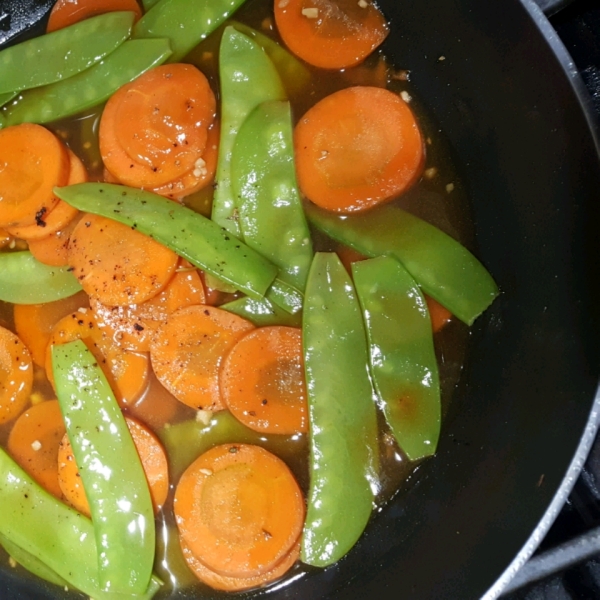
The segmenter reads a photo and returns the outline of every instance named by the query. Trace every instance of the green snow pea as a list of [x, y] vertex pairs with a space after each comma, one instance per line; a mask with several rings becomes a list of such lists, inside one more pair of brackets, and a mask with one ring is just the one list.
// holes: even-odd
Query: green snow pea
[[35, 304], [49, 302], [62, 299], [73, 295], [82, 289], [78, 281], [67, 268], [48, 266], [39, 262], [27, 251], [0, 253], [0, 300], [17, 304]]
[[11, 100], [16, 96], [18, 92], [5, 92], [7, 93], [0, 94], [0, 107], [3, 106]]
[[411, 461], [435, 454], [441, 423], [441, 405], [438, 366], [434, 349], [432, 330], [426, 303], [415, 281], [401, 264], [394, 257], [385, 256], [358, 262], [352, 265], [353, 277], [361, 307], [369, 341], [371, 374], [382, 405], [386, 419], [398, 443]]
[[263, 102], [271, 100], [284, 100], [286, 96], [282, 83], [272, 62], [260, 45], [230, 25], [224, 31], [220, 46], [221, 122], [221, 132], [216, 177], [217, 185], [213, 199], [212, 220], [237, 237], [241, 238], [241, 230], [238, 222], [237, 203], [232, 186], [231, 159], [235, 139], [242, 124], [255, 107]]
[[147, 588], [139, 595], [125, 597], [121, 594], [104, 590], [98, 579], [98, 555], [93, 525], [91, 521], [44, 490], [25, 473], [4, 450], [0, 447], [0, 534], [12, 544], [46, 565], [48, 569], [77, 589], [97, 600], [144, 600], [152, 598], [161, 586], [161, 582], [153, 576]]
[[307, 282], [303, 321], [303, 341], [308, 398], [310, 430], [310, 484], [307, 513], [302, 540], [301, 559], [307, 564], [323, 567], [336, 562], [350, 550], [362, 533], [371, 514], [373, 498], [378, 488], [378, 447], [376, 413], [373, 390], [369, 376], [367, 342], [359, 304], [350, 278], [336, 255], [332, 253], [316, 253]]
[[462, 321], [469, 325], [492, 303], [499, 293], [497, 285], [485, 267], [461, 244], [431, 224], [395, 206], [388, 205], [357, 215], [336, 215], [323, 210], [310, 203], [306, 203], [305, 210], [309, 221], [316, 227], [334, 239], [369, 257], [391, 255], [398, 259], [424, 291], [444, 306]]
[[242, 297], [220, 306], [223, 309], [238, 315], [250, 321], [257, 326], [279, 325], [300, 326], [301, 322], [301, 316], [299, 312], [291, 313], [280, 308], [275, 304], [269, 302], [266, 298], [260, 301], [247, 297]]
[[279, 278], [301, 290], [304, 289], [313, 254], [310, 232], [305, 218], [297, 185], [294, 161], [293, 131], [290, 106], [288, 102], [270, 101], [258, 105], [246, 119], [240, 128], [235, 140], [231, 155], [231, 177], [232, 189], [237, 202], [239, 223], [244, 241], [279, 267]]
[[220, 25], [246, 0], [161, 0], [150, 8], [134, 27], [132, 38], [170, 38], [173, 52], [170, 60], [175, 63], [181, 59]]
[[151, 237], [172, 250], [196, 266], [233, 285], [250, 296], [259, 299], [263, 297], [277, 275], [277, 268], [269, 261], [231, 235], [212, 221], [193, 211], [170, 200], [149, 192], [117, 185], [92, 183], [87, 183], [54, 189], [57, 196], [80, 210], [101, 215], [123, 223]]
[[298, 94], [305, 90], [311, 79], [311, 74], [304, 64], [282, 46], [269, 37], [245, 24], [234, 21], [230, 23], [235, 29], [256, 41], [260, 45], [270, 58], [277, 70], [286, 90], [292, 95]]
[[145, 12], [149, 11], [159, 0], [142, 0], [142, 4]]
[[121, 410], [96, 359], [83, 341], [78, 340], [52, 347], [52, 364], [57, 396], [90, 508], [98, 551], [98, 574], [100, 583], [105, 589], [124, 594], [141, 594], [147, 589], [152, 573], [155, 549], [155, 531], [153, 506], [145, 473]]
[[113, 52], [96, 64], [84, 71], [65, 80], [23, 92], [19, 100], [4, 108], [3, 114], [9, 126], [26, 122], [45, 123], [76, 114], [103, 103], [122, 86], [128, 83], [151, 68], [164, 62], [171, 54], [169, 41], [164, 39], [126, 41]]
[[133, 23], [134, 13], [126, 11], [108, 13], [90, 18], [60, 30], [34, 38], [0, 51], [0, 93], [15, 92], [48, 84], [68, 78], [88, 68], [112, 52], [129, 37]]
[[19, 564], [28, 571], [46, 581], [62, 587], [69, 583], [58, 575], [43, 562], [31, 554], [25, 551], [5, 537], [0, 534], [0, 543], [8, 554]]

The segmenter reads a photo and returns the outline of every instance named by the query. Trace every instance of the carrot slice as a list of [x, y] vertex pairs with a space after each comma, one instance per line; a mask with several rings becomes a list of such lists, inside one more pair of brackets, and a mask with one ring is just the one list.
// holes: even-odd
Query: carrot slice
[[295, 142], [297, 173], [301, 190], [311, 201], [325, 209], [338, 212], [350, 212], [366, 210], [403, 192], [420, 174], [424, 158], [423, 141], [415, 118], [407, 104], [397, 95], [383, 88], [357, 86], [338, 91], [317, 103], [301, 118], [295, 130]]
[[113, 11], [130, 11], [135, 13], [134, 22], [138, 20], [141, 16], [141, 8], [136, 0], [58, 0], [51, 11], [47, 27], [47, 33], [61, 29], [76, 23], [87, 18], [100, 14]]
[[201, 410], [220, 410], [224, 408], [219, 386], [219, 373], [221, 362], [226, 354], [244, 334], [255, 328], [252, 323], [232, 313], [216, 308], [198, 305], [180, 309], [171, 314], [157, 332], [151, 345], [150, 353], [153, 369], [160, 382], [179, 400], [190, 407]]
[[307, 432], [307, 401], [301, 332], [298, 328], [282, 326], [269, 326], [259, 328], [249, 332], [236, 343], [222, 363], [220, 376], [220, 385], [222, 396], [228, 408], [238, 420], [253, 430], [266, 433], [289, 434]]
[[46, 357], [46, 351], [52, 330], [62, 318], [81, 309], [86, 309], [89, 305], [88, 296], [83, 291], [62, 300], [41, 304], [27, 305], [14, 305], [14, 316], [15, 328], [18, 335], [30, 351], [34, 363], [41, 367], [45, 367]]
[[446, 308], [438, 302], [425, 294], [425, 298], [428, 308], [433, 332], [435, 333], [441, 330], [452, 318], [452, 313]]
[[62, 497], [58, 476], [58, 451], [61, 440], [65, 434], [65, 427], [58, 401], [51, 400], [42, 402], [33, 406], [19, 416], [12, 428], [7, 442], [8, 451], [16, 462], [39, 484], [50, 493], [58, 498]]
[[15, 418], [23, 411], [29, 400], [33, 382], [33, 365], [30, 353], [24, 343], [12, 332], [0, 326], [0, 424], [5, 423]]
[[182, 540], [180, 541], [182, 552], [188, 566], [200, 581], [215, 589], [229, 591], [240, 591], [266, 585], [275, 581], [281, 577], [295, 564], [299, 557], [300, 551], [300, 542], [296, 543], [288, 554], [271, 570], [258, 576], [250, 577], [233, 577], [221, 575], [208, 567], [198, 560], [195, 556]]
[[203, 285], [197, 270], [193, 267], [180, 266], [178, 270], [162, 292], [150, 299], [140, 304], [127, 306], [109, 306], [102, 303], [95, 298], [91, 298], [91, 306], [98, 324], [102, 329], [124, 349], [140, 352], [148, 352], [153, 338], [157, 330], [166, 320], [169, 315], [180, 308], [195, 305], [204, 304], [205, 298]]
[[0, 227], [28, 226], [33, 225], [57, 205], [58, 199], [53, 193], [53, 187], [66, 185], [70, 168], [67, 150], [63, 143], [51, 132], [40, 125], [26, 123], [0, 130], [0, 201]]
[[85, 313], [75, 312], [65, 317], [56, 324], [52, 331], [46, 352], [46, 374], [50, 382], [54, 386], [51, 357], [51, 345], [63, 344], [81, 338], [94, 355], [103, 371], [120, 405], [125, 406], [138, 400], [144, 392], [148, 384], [149, 366], [148, 355], [129, 352], [121, 349], [109, 338], [103, 335], [95, 320], [91, 311]]
[[176, 254], [152, 239], [120, 223], [100, 216], [87, 214], [79, 221], [70, 238], [68, 252], [69, 265], [73, 267], [74, 273], [87, 293], [107, 305], [126, 305], [137, 304], [148, 300], [165, 288], [177, 268], [178, 258]]
[[274, 4], [275, 20], [281, 37], [290, 50], [300, 58], [315, 66], [328, 69], [341, 69], [355, 65], [361, 62], [384, 41], [389, 32], [385, 18], [377, 7], [369, 0], [365, 2], [354, 0], [275, 0]]
[[[167, 458], [161, 443], [155, 435], [149, 430], [147, 426], [132, 418], [126, 416], [126, 421], [134, 443], [140, 457], [149, 487], [155, 512], [160, 510], [167, 498], [169, 487]], [[59, 441], [57, 464], [57, 478], [59, 487], [67, 501], [77, 510], [86, 516], [90, 516], [89, 504], [82, 484], [78, 468], [68, 437], [65, 433]]]
[[202, 155], [196, 162], [194, 168], [186, 174], [174, 181], [159, 187], [151, 190], [160, 195], [176, 200], [180, 200], [204, 188], [212, 182], [215, 176], [217, 163], [220, 132], [220, 124], [216, 120], [208, 130], [206, 146]]
[[64, 228], [46, 237], [36, 240], [31, 240], [28, 242], [29, 250], [36, 259], [45, 264], [52, 266], [68, 266], [68, 250], [70, 237], [77, 224], [81, 219], [83, 213], [78, 213], [73, 220], [68, 223]]
[[157, 67], [149, 71], [115, 93], [108, 102], [101, 118], [99, 136], [101, 154], [106, 168], [122, 183], [136, 187], [155, 188], [176, 180], [194, 169], [206, 146], [208, 129], [215, 117], [216, 101], [207, 79], [196, 67], [184, 64], [172, 64]]
[[[29, 226], [9, 228], [6, 230], [12, 235], [27, 240], [40, 239], [48, 236], [62, 229], [76, 217], [80, 211], [60, 199], [55, 207], [37, 220], [35, 224]], [[81, 160], [69, 149], [70, 167], [69, 176], [67, 184], [71, 185], [88, 181], [88, 174]]]
[[183, 474], [176, 489], [174, 504], [175, 517], [183, 542], [200, 562], [219, 574], [232, 577], [254, 577], [271, 571], [289, 553], [301, 534], [305, 511], [304, 500], [298, 484], [286, 464], [274, 455], [260, 447], [246, 444], [225, 444], [213, 448], [199, 457]]

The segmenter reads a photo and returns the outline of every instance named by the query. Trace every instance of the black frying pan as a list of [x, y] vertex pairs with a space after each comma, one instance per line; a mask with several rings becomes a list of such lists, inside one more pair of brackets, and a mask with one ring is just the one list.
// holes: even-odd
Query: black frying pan
[[[373, 520], [358, 546], [335, 567], [309, 576], [269, 594], [282, 599], [342, 598], [449, 599], [493, 598], [540, 541], [569, 492], [595, 434], [600, 416], [600, 401], [595, 401], [600, 363], [600, 317], [598, 287], [600, 164], [589, 100], [569, 58], [538, 6], [529, 0], [439, 0], [424, 2], [379, 0], [393, 27], [385, 50], [395, 63], [411, 70], [412, 82], [443, 128], [459, 161], [470, 198], [477, 234], [477, 253], [498, 281], [503, 294], [473, 328], [469, 360], [445, 422], [438, 455], [418, 469], [409, 487]], [[4, 35], [2, 14], [14, 4], [29, 7], [11, 22], [18, 34], [48, 9], [51, 2], [0, 2], [0, 35]], [[57, 597], [3, 572], [0, 596], [17, 599]]]

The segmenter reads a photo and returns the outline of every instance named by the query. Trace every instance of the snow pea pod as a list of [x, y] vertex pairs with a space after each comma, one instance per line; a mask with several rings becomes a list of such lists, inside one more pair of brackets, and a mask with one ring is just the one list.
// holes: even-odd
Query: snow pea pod
[[0, 94], [0, 107], [5, 105], [7, 103], [17, 95], [17, 92], [8, 92]]
[[323, 210], [310, 203], [306, 203], [305, 210], [310, 223], [334, 239], [369, 257], [374, 257], [387, 254], [398, 259], [425, 292], [443, 305], [468, 326], [490, 305], [499, 293], [497, 285], [489, 273], [476, 257], [458, 242], [431, 224], [395, 206], [388, 205], [357, 215], [336, 215]]
[[367, 344], [360, 308], [350, 277], [336, 255], [332, 253], [316, 253], [307, 283], [303, 321], [303, 340], [309, 411], [310, 485], [306, 520], [302, 540], [301, 558], [307, 564], [323, 567], [336, 562], [350, 550], [362, 533], [371, 514], [373, 497], [378, 487], [378, 450], [376, 414], [373, 389], [369, 378]]
[[441, 424], [441, 403], [438, 368], [434, 348], [431, 323], [425, 300], [413, 278], [397, 260], [388, 255], [352, 264], [352, 272], [366, 327], [369, 342], [371, 374], [382, 405], [386, 420], [398, 443], [411, 461], [435, 454]]
[[301, 322], [301, 317], [299, 312], [291, 313], [280, 308], [266, 299], [260, 301], [246, 297], [242, 297], [220, 306], [223, 309], [238, 315], [250, 321], [257, 326], [280, 325], [299, 326]]
[[150, 192], [111, 184], [86, 183], [55, 189], [54, 193], [60, 198], [82, 211], [98, 214], [125, 224], [151, 237], [172, 250], [196, 266], [235, 286], [250, 296], [259, 299], [263, 297], [277, 275], [277, 267], [212, 221], [191, 210]]
[[273, 64], [260, 45], [230, 25], [224, 31], [220, 46], [221, 115], [222, 122], [216, 178], [217, 185], [213, 200], [212, 219], [231, 233], [241, 238], [241, 230], [238, 222], [237, 203], [232, 186], [231, 159], [235, 139], [242, 124], [255, 107], [263, 102], [271, 100], [284, 100], [286, 96], [282, 83]]
[[52, 364], [57, 396], [90, 508], [98, 551], [98, 574], [100, 583], [105, 589], [124, 594], [142, 594], [147, 588], [152, 574], [155, 546], [155, 532], [153, 508], [149, 488], [141, 462], [120, 408], [96, 359], [83, 341], [77, 340], [66, 344], [52, 346]]
[[146, 13], [136, 24], [133, 30], [132, 38], [170, 38], [173, 52], [170, 62], [176, 62], [181, 59], [229, 17], [246, 0], [160, 0], [149, 9]]
[[65, 79], [87, 69], [112, 52], [128, 38], [131, 32], [134, 17], [134, 13], [129, 11], [121, 11], [108, 13], [90, 18], [60, 30], [25, 41], [0, 52], [0, 93], [19, 91], [48, 84]]
[[[104, 590], [99, 584], [97, 550], [93, 526], [91, 521], [44, 490], [25, 473], [4, 450], [0, 447], [0, 534], [12, 543], [43, 563], [52, 571], [71, 585], [97, 600], [124, 600], [123, 595]], [[144, 600], [152, 598], [162, 584], [156, 577], [152, 577], [147, 589], [137, 596], [129, 596], [130, 600]]]
[[82, 289], [78, 281], [67, 268], [46, 266], [38, 261], [27, 251], [7, 253], [0, 253], [0, 300], [17, 304], [35, 304], [56, 301], [73, 295]]
[[251, 38], [259, 44], [267, 54], [275, 66], [287, 92], [292, 96], [301, 93], [308, 85], [311, 78], [311, 74], [304, 64], [282, 46], [269, 37], [245, 24], [234, 21], [230, 23], [235, 29]]
[[85, 71], [65, 80], [23, 92], [17, 101], [6, 107], [3, 113], [8, 125], [14, 125], [26, 122], [45, 123], [76, 114], [103, 103], [120, 88], [153, 67], [163, 63], [171, 54], [169, 41], [164, 39], [126, 41], [113, 52], [96, 64]]
[[25, 551], [5, 537], [0, 534], [0, 543], [8, 554], [19, 564], [28, 571], [39, 577], [56, 585], [63, 587], [69, 583], [58, 575], [44, 563], [32, 555]]
[[271, 101], [259, 104], [245, 120], [236, 137], [231, 156], [232, 189], [238, 205], [239, 223], [244, 241], [280, 268], [279, 278], [301, 290], [304, 289], [313, 254], [310, 232], [303, 211], [295, 174], [293, 132], [290, 106], [288, 102]]

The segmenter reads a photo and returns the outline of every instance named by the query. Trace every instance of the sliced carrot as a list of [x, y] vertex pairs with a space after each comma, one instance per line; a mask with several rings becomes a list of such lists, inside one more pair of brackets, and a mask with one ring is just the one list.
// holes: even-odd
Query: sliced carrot
[[271, 570], [258, 576], [243, 578], [245, 577], [232, 577], [222, 575], [211, 569], [198, 560], [195, 556], [182, 540], [180, 540], [182, 552], [188, 566], [200, 581], [215, 589], [229, 591], [240, 591], [270, 584], [283, 576], [295, 564], [299, 557], [300, 551], [300, 542], [295, 543], [291, 551]]
[[177, 400], [158, 380], [151, 370], [147, 388], [144, 394], [136, 403], [127, 406], [127, 410], [130, 415], [141, 420], [146, 423], [156, 431], [160, 430], [166, 425], [191, 415], [189, 415], [190, 409]]
[[47, 27], [47, 33], [64, 28], [87, 18], [100, 14], [113, 11], [131, 11], [135, 13], [135, 22], [141, 17], [141, 10], [140, 6], [136, 0], [58, 0], [51, 11]]
[[[27, 240], [41, 239], [65, 228], [77, 215], [80, 211], [60, 199], [55, 207], [39, 219], [37, 219], [35, 224], [30, 226], [9, 228], [6, 230], [12, 235]], [[70, 150], [68, 150], [70, 161], [70, 169], [67, 185], [71, 185], [88, 181], [88, 174], [81, 160]]]
[[74, 268], [74, 273], [87, 293], [107, 305], [128, 305], [142, 303], [156, 295], [165, 288], [175, 271], [179, 260], [176, 254], [152, 239], [118, 222], [95, 215], [86, 214], [79, 222], [70, 237], [68, 252], [69, 265]]
[[41, 367], [45, 367], [46, 359], [46, 351], [52, 330], [61, 319], [70, 314], [89, 307], [89, 301], [86, 293], [82, 291], [74, 295], [64, 299], [48, 303], [31, 305], [14, 305], [14, 318], [15, 328], [18, 335], [30, 351], [34, 363]]
[[213, 182], [215, 176], [218, 154], [218, 148], [220, 132], [220, 124], [216, 120], [208, 130], [206, 146], [201, 157], [197, 159], [193, 169], [178, 179], [169, 183], [152, 190], [156, 193], [175, 200], [179, 200], [200, 190]]
[[424, 296], [428, 307], [433, 332], [435, 333], [441, 330], [452, 318], [452, 313], [446, 308], [438, 302], [429, 296]]
[[[167, 457], [160, 441], [143, 423], [126, 416], [126, 421], [145, 473], [153, 503], [155, 513], [160, 510], [167, 498], [169, 487]], [[83, 514], [90, 516], [89, 504], [82, 484], [79, 472], [68, 436], [64, 434], [61, 438], [57, 456], [58, 484], [67, 501], [77, 510]]]
[[70, 168], [67, 150], [63, 143], [52, 133], [40, 125], [25, 123], [0, 130], [0, 201], [0, 227], [10, 227], [34, 225], [56, 206], [58, 199], [53, 193], [53, 187], [66, 185]]
[[152, 343], [150, 353], [153, 369], [158, 379], [178, 400], [195, 409], [216, 411], [224, 408], [219, 386], [219, 372], [222, 360], [226, 354], [244, 334], [255, 328], [252, 323], [232, 313], [216, 308], [199, 305], [180, 309], [171, 314], [157, 332]]
[[298, 541], [303, 526], [305, 510], [304, 500], [296, 480], [284, 462], [269, 452], [257, 446], [245, 444], [225, 444], [213, 448], [199, 457], [182, 475], [175, 493], [174, 512], [182, 541], [199, 561], [220, 575], [246, 578], [259, 576], [273, 570]]
[[14, 424], [9, 435], [7, 446], [10, 454], [17, 463], [38, 483], [45, 489], [56, 497], [61, 498], [62, 494], [58, 478], [58, 451], [61, 440], [65, 434], [65, 427], [58, 401], [50, 400], [36, 404], [20, 415]]
[[54, 385], [51, 356], [51, 345], [63, 344], [81, 338], [94, 355], [103, 371], [120, 405], [126, 406], [137, 401], [143, 394], [148, 384], [149, 368], [149, 362], [147, 354], [129, 352], [121, 349], [109, 338], [103, 334], [97, 325], [91, 311], [85, 313], [76, 312], [69, 315], [60, 320], [52, 330], [46, 353], [46, 373], [50, 383]]
[[0, 424], [5, 423], [15, 418], [23, 411], [29, 400], [33, 382], [33, 365], [30, 353], [24, 343], [14, 333], [0, 326]]
[[124, 349], [141, 352], [149, 352], [152, 339], [155, 333], [169, 315], [180, 308], [193, 305], [204, 304], [205, 298], [203, 285], [197, 270], [184, 261], [162, 292], [145, 302], [136, 305], [124, 306], [108, 306], [103, 304], [95, 298], [91, 298], [91, 305], [98, 325]]
[[290, 50], [300, 58], [315, 66], [328, 69], [341, 69], [355, 65], [361, 62], [384, 41], [389, 32], [385, 18], [379, 9], [370, 0], [363, 2], [355, 0], [275, 0], [274, 4], [275, 20], [281, 37]]
[[307, 401], [301, 332], [298, 328], [282, 326], [268, 326], [251, 331], [241, 338], [224, 359], [220, 374], [220, 383], [221, 393], [227, 407], [238, 420], [253, 430], [266, 433], [287, 434], [307, 432]]
[[340, 90], [318, 102], [300, 120], [295, 130], [295, 143], [297, 174], [301, 190], [312, 202], [328, 210], [347, 213], [369, 209], [398, 195], [414, 182], [421, 172], [424, 158], [423, 141], [415, 118], [407, 104], [397, 95], [383, 88], [358, 86]]
[[175, 181], [194, 169], [206, 146], [208, 129], [214, 120], [216, 108], [216, 99], [205, 76], [195, 66], [183, 64], [171, 64], [154, 68], [121, 89], [111, 97], [104, 110], [101, 120], [99, 133], [100, 149], [105, 166], [122, 183], [136, 187], [155, 188]]
[[77, 224], [81, 219], [83, 213], [78, 213], [73, 220], [68, 223], [64, 228], [46, 237], [36, 240], [30, 240], [28, 243], [29, 250], [36, 259], [45, 264], [52, 266], [68, 266], [68, 250], [70, 237]]

